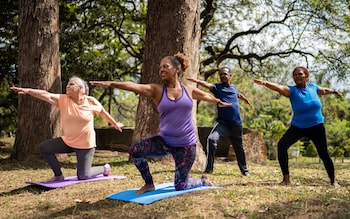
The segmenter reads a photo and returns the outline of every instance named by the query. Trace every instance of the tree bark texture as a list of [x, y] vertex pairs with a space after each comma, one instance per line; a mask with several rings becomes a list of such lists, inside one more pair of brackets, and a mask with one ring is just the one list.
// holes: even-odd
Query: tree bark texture
[[[19, 0], [19, 25], [18, 34], [19, 46], [18, 69], [19, 86], [41, 89], [56, 93], [61, 93], [61, 78], [59, 52], [59, 8], [58, 1], [54, 0], [39, 0], [35, 1], [29, 0]], [[51, 138], [56, 137], [60, 134], [60, 120], [59, 111], [53, 106], [43, 101], [34, 98], [28, 95], [19, 95], [16, 137], [12, 153], [12, 157], [20, 160], [40, 155], [38, 145], [41, 141]]]
[[[159, 76], [159, 63], [164, 56], [173, 55], [179, 52], [186, 54], [189, 58], [190, 64], [188, 71], [187, 76], [196, 78], [198, 73], [199, 65], [200, 22], [200, 1], [196, 0], [182, 0], [178, 1], [158, 0], [148, 0], [147, 23], [145, 45], [145, 50], [143, 60], [143, 66], [141, 79], [141, 83], [162, 83]], [[135, 130], [133, 137], [133, 143], [141, 139], [153, 136], [157, 134], [159, 129], [159, 115], [155, 104], [148, 98], [140, 97], [137, 112]], [[199, 141], [198, 140], [197, 153], [197, 158], [194, 167], [202, 169], [205, 161], [205, 155]], [[193, 117], [195, 121], [196, 118], [196, 108], [197, 104], [194, 100]], [[182, 83], [187, 83], [186, 80], [182, 80]]]

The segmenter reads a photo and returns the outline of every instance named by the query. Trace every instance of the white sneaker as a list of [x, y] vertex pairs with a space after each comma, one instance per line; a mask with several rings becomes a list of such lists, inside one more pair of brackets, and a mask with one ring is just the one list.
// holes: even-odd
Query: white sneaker
[[104, 176], [109, 176], [111, 173], [111, 166], [109, 164], [105, 164], [104, 167], [105, 169], [103, 173]]

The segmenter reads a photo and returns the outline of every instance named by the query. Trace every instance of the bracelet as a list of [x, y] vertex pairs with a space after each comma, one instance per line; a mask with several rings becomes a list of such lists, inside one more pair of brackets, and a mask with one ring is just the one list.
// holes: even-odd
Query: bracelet
[[333, 88], [332, 94], [336, 93], [338, 92], [334, 89]]

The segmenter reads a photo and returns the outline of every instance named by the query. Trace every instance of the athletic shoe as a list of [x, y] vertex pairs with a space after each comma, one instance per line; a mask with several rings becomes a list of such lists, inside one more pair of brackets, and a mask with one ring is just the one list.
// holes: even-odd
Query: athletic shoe
[[104, 176], [109, 176], [111, 173], [111, 166], [109, 164], [105, 164], [104, 167], [105, 169], [103, 173]]

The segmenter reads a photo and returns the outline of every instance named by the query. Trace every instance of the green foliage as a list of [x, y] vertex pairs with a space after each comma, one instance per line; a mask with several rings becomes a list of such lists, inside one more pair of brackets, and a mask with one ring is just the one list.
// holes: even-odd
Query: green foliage
[[340, 158], [343, 159], [344, 155], [345, 157], [347, 151], [346, 147], [350, 139], [350, 122], [346, 120], [335, 119], [335, 120], [330, 123], [331, 124], [326, 124], [327, 131], [328, 135], [329, 149], [332, 156], [336, 158]]
[[303, 156], [310, 157], [317, 157], [318, 155], [318, 153], [314, 144], [311, 140], [308, 145], [305, 147], [304, 151]]
[[[270, 90], [253, 84], [250, 78], [255, 77], [283, 84], [292, 84], [291, 71], [296, 65], [306, 65], [311, 71], [313, 81], [328, 87], [332, 85], [346, 94], [348, 85], [350, 46], [349, 38], [350, 24], [349, 2], [344, 0], [338, 1], [318, 1], [314, 0], [300, 1], [235, 1], [215, 0], [214, 5], [213, 18], [203, 32], [201, 43], [201, 73], [227, 64], [233, 71], [232, 84], [252, 102], [250, 106], [241, 102], [240, 106], [244, 127], [258, 129], [263, 135], [272, 158], [275, 154], [277, 142], [289, 124], [292, 113], [289, 100]], [[91, 1], [69, 0], [60, 0], [60, 45], [62, 80], [64, 87], [70, 77], [75, 75], [87, 80], [115, 80], [139, 82], [141, 72], [144, 41], [146, 26], [147, 0], [126, 1], [97, 0]], [[17, 63], [18, 49], [17, 45], [18, 11], [17, 1], [1, 1], [0, 16], [0, 129], [5, 132], [15, 129], [17, 97], [8, 88], [18, 83], [17, 72]], [[348, 142], [349, 138], [350, 104], [349, 99], [338, 99], [331, 95], [321, 97], [330, 147], [345, 147], [345, 155], [349, 156]], [[134, 93], [91, 87], [91, 95], [95, 96], [116, 119], [128, 126], [134, 126], [138, 97]], [[212, 126], [216, 117], [216, 106], [201, 101], [198, 105], [197, 124], [201, 126]], [[212, 83], [220, 81], [216, 75], [202, 74], [201, 77]], [[100, 118], [96, 118], [95, 125], [100, 126], [108, 125]], [[201, 1], [202, 11], [211, 1]], [[168, 42], [156, 42], [161, 46]]]
[[17, 62], [18, 58], [17, 37], [18, 9], [17, 1], [12, 1], [6, 0], [0, 2], [0, 52], [0, 106], [0, 136], [10, 133], [15, 131], [17, 112], [17, 94], [14, 94], [14, 92], [10, 91], [10, 87], [18, 84], [17, 73], [17, 69], [18, 67]]
[[[97, 87], [93, 91], [93, 96], [101, 96], [100, 100], [101, 104], [106, 108], [116, 121], [123, 123], [125, 127], [135, 127], [135, 119], [138, 102], [138, 95], [134, 93], [126, 91], [120, 90], [115, 90], [111, 89], [113, 92], [113, 99], [111, 104], [109, 104], [109, 100], [107, 98], [103, 98], [103, 93], [105, 89]], [[102, 127], [109, 126], [111, 125], [99, 116], [97, 116], [94, 121], [96, 127]]]
[[328, 142], [332, 156], [337, 157], [349, 156], [349, 149], [345, 149], [350, 139], [350, 103], [348, 99], [343, 99], [337, 98], [333, 96], [322, 96], [323, 109], [323, 113], [325, 118], [325, 125], [327, 133]]
[[341, 146], [343, 147], [350, 138], [350, 122], [346, 120], [342, 120], [336, 119], [331, 122], [332, 123], [326, 124], [326, 127], [328, 135], [328, 141], [330, 146]]
[[[289, 100], [287, 98], [283, 97], [276, 99], [268, 100], [274, 96], [270, 96], [275, 92], [270, 91], [263, 93], [264, 97], [258, 94], [254, 98], [257, 103], [261, 103], [255, 105], [255, 117], [245, 119], [249, 121], [247, 124], [248, 128], [258, 129], [263, 136], [266, 145], [268, 149], [268, 157], [271, 159], [276, 159], [277, 155], [277, 143], [284, 133], [289, 125], [290, 117], [291, 116], [290, 111], [291, 111], [290, 106]], [[261, 98], [259, 102], [259, 97]]]
[[[145, 2], [141, 1], [126, 2], [114, 1], [93, 1], [82, 4], [78, 1], [60, 1], [60, 13], [61, 44], [60, 46], [63, 84], [74, 74], [86, 80], [105, 80], [138, 81], [140, 77], [145, 26], [146, 10]], [[111, 90], [91, 87], [91, 95], [95, 96], [115, 119], [121, 122], [126, 126], [134, 126], [137, 103], [137, 98], [135, 94], [121, 91], [112, 92]], [[97, 117], [95, 120], [95, 126], [106, 126], [108, 125], [101, 117]]]
[[145, 15], [146, 17], [145, 4], [143, 1], [126, 2], [114, 1], [92, 1], [82, 4], [78, 1], [60, 1], [60, 27], [61, 31], [60, 38], [61, 63], [62, 67], [62, 78], [66, 80], [73, 75], [79, 76], [87, 80], [123, 80], [125, 76], [138, 78], [140, 73], [145, 29]]
[[303, 143], [302, 141], [298, 141], [292, 145], [288, 150], [288, 153], [289, 159], [297, 158], [296, 159], [300, 156], [300, 152], [302, 151], [304, 147], [303, 148]]
[[115, 105], [116, 107], [112, 114], [114, 118], [118, 121], [122, 122], [125, 126], [131, 127], [135, 127], [137, 106], [138, 106], [138, 100], [139, 96], [135, 93], [130, 92], [121, 90], [119, 90], [115, 92], [116, 101]]
[[345, 153], [344, 154], [345, 157], [350, 157], [350, 139], [348, 139], [344, 144]]
[[[214, 104], [203, 101], [198, 101], [197, 106], [197, 126], [208, 127], [212, 127], [214, 124], [217, 117], [217, 108]], [[220, 81], [218, 74], [215, 74], [206, 81], [209, 83], [213, 83], [211, 84], [219, 83]], [[208, 89], [201, 87], [198, 88], [201, 89], [205, 92], [211, 93]], [[230, 81], [233, 82], [233, 80]]]
[[214, 125], [217, 113], [217, 110], [216, 105], [207, 102], [201, 101], [200, 100], [197, 111], [197, 126], [206, 127], [210, 127]]
[[7, 76], [6, 76], [0, 84], [0, 104], [1, 102], [0, 109], [0, 136], [4, 136], [15, 131], [17, 116], [17, 94], [13, 92], [10, 90], [10, 86], [13, 86], [14, 82], [14, 78], [10, 77], [9, 80]]

